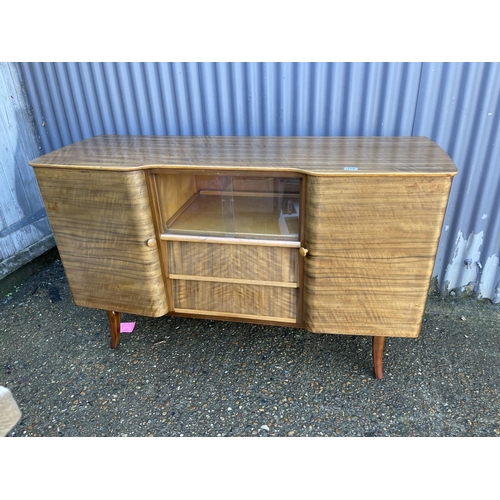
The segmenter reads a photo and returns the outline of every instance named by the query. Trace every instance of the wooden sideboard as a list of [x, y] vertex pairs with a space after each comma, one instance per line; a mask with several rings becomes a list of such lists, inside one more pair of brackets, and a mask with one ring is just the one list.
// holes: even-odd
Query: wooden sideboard
[[452, 179], [457, 171], [448, 154], [426, 137], [180, 137], [103, 135], [80, 141], [40, 157], [32, 162], [75, 304], [107, 310], [111, 332], [111, 347], [117, 348], [120, 338], [120, 312], [156, 317], [166, 314], [301, 327], [311, 332], [372, 336], [375, 378], [381, 378], [384, 337], [418, 337]]

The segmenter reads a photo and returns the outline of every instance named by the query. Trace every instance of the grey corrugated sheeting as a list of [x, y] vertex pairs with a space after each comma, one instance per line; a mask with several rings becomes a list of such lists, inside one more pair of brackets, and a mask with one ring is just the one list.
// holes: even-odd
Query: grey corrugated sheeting
[[394, 136], [425, 135], [436, 141], [456, 162], [459, 172], [454, 181], [434, 271], [442, 291], [472, 286], [479, 295], [500, 303], [500, 218], [497, 201], [500, 197], [499, 128], [500, 63], [21, 63], [21, 70], [45, 153], [86, 137], [103, 134], [204, 135], [273, 135]]
[[31, 98], [44, 150], [49, 151], [83, 138], [104, 133], [171, 135], [411, 135], [419, 87], [421, 64], [374, 63], [370, 64], [283, 63], [22, 63], [26, 88]]
[[11, 63], [0, 63], [0, 279], [7, 275], [55, 245], [52, 233], [38, 188], [33, 170], [28, 166], [28, 161], [39, 154], [39, 150], [28, 109], [28, 105], [21, 86], [17, 66]]
[[500, 63], [461, 63], [439, 64], [424, 64], [423, 69], [413, 135], [426, 135], [436, 141], [454, 160], [460, 173], [455, 178], [446, 215], [434, 272], [437, 277], [441, 290], [461, 289], [469, 285], [480, 296], [500, 303], [500, 119]]

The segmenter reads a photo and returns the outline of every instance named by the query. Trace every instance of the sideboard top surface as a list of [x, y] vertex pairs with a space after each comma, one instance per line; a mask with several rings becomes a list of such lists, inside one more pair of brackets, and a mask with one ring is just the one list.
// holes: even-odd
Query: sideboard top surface
[[294, 172], [317, 176], [348, 175], [431, 175], [452, 176], [458, 173], [453, 162], [443, 149], [427, 137], [261, 137], [191, 136], [157, 136], [101, 135], [69, 145], [30, 161], [31, 167], [48, 167], [127, 171], [152, 168], [169, 169], [185, 168], [198, 169], [272, 171]]

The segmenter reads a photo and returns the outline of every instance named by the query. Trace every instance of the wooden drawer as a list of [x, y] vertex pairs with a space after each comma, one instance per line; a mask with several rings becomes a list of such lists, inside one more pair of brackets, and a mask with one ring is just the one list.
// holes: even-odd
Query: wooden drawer
[[239, 284], [219, 282], [182, 280], [172, 280], [174, 312], [182, 313], [201, 314], [205, 315], [263, 320], [292, 323], [296, 322], [298, 288], [247, 284]]
[[288, 284], [297, 284], [298, 274], [298, 248], [293, 248], [251, 245], [241, 245], [210, 243], [174, 241], [167, 241], [169, 278], [180, 278], [184, 276], [197, 277], [210, 277], [269, 282]]

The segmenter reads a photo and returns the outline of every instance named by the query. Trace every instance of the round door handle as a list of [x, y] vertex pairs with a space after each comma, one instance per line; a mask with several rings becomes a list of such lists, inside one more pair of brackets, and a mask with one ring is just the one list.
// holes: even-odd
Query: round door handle
[[309, 250], [303, 247], [300, 247], [299, 252], [301, 256], [306, 257], [309, 251], [307, 251]]
[[151, 248], [156, 247], [157, 243], [155, 238], [151, 238], [146, 241], [146, 245]]

